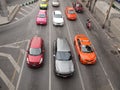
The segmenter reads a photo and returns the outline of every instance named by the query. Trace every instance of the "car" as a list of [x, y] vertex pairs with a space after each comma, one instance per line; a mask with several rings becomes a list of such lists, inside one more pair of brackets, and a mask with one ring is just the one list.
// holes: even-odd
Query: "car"
[[52, 12], [53, 18], [53, 25], [58, 26], [63, 26], [64, 25], [64, 21], [63, 16], [60, 10], [56, 10]]
[[43, 9], [46, 10], [48, 7], [48, 3], [45, 1], [41, 1], [39, 7], [41, 8], [39, 9]]
[[96, 55], [93, 47], [92, 46], [91, 42], [90, 41], [86, 35], [82, 34], [77, 34], [74, 38], [74, 42], [75, 48], [81, 63], [84, 64], [95, 64], [96, 62]]
[[33, 67], [40, 67], [42, 65], [44, 58], [44, 50], [45, 52], [44, 47], [44, 42], [42, 38], [37, 36], [34, 36], [30, 41], [29, 47], [27, 51], [27, 62], [28, 66]]
[[39, 25], [39, 24], [46, 25], [47, 23], [47, 11], [45, 10], [39, 10], [38, 14], [36, 18], [36, 24]]
[[76, 20], [77, 19], [77, 15], [73, 7], [66, 7], [65, 12], [65, 13], [67, 17], [67, 19], [72, 20]]
[[68, 77], [73, 75], [74, 71], [74, 65], [72, 60], [72, 56], [71, 52], [70, 47], [66, 39], [64, 38], [56, 38], [58, 39], [54, 41], [53, 46], [53, 51], [54, 65], [54, 71], [56, 75], [57, 76], [64, 77]]
[[72, 3], [73, 7], [74, 8], [76, 12], [78, 12], [82, 13], [84, 10], [82, 4], [78, 1]]
[[60, 4], [59, 0], [53, 0], [52, 2], [52, 6], [56, 7], [60, 6]]

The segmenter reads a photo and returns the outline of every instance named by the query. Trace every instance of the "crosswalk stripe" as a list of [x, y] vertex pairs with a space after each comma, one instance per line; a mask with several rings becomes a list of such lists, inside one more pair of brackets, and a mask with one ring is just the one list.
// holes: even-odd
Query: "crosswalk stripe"
[[21, 10], [27, 13], [30, 13], [28, 11], [22, 8], [21, 9]]
[[16, 16], [14, 19], [19, 20]]
[[24, 16], [26, 15], [24, 14], [23, 13], [19, 11], [18, 13]]
[[28, 6], [24, 6], [30, 9], [34, 8], [29, 6]]
[[14, 86], [7, 77], [0, 68], [0, 76], [5, 83], [9, 89], [10, 90], [15, 90], [15, 87]]

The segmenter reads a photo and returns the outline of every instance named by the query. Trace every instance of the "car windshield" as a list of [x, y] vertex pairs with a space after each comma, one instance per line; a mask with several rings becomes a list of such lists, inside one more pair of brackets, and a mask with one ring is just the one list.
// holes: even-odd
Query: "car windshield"
[[41, 54], [41, 48], [30, 48], [29, 53], [31, 55], [36, 56]]
[[90, 53], [94, 51], [93, 50], [91, 46], [85, 45], [87, 46], [83, 45], [81, 47], [82, 52], [86, 53]]
[[60, 14], [55, 14], [54, 17], [57, 18], [62, 18], [62, 15]]
[[41, 4], [46, 4], [46, 2], [44, 1], [42, 1]]
[[39, 16], [37, 17], [41, 18], [45, 18], [45, 14], [39, 14]]
[[72, 53], [68, 52], [59, 51], [58, 53], [57, 51], [56, 58], [58, 60], [62, 60], [67, 61], [71, 59], [71, 54]]
[[69, 10], [68, 13], [70, 14], [74, 14], [75, 13], [74, 10]]

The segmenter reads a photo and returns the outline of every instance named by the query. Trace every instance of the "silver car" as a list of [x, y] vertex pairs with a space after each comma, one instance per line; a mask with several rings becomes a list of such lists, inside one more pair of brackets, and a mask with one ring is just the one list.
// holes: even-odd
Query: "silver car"
[[74, 71], [74, 65], [72, 59], [71, 51], [70, 50], [70, 46], [68, 44], [67, 40], [63, 38], [56, 38], [58, 39], [54, 41], [53, 53], [54, 61], [55, 61], [54, 64], [55, 68], [54, 69], [56, 75], [63, 77], [67, 77], [73, 75]]
[[58, 7], [60, 4], [59, 0], [53, 0], [52, 2], [52, 6]]

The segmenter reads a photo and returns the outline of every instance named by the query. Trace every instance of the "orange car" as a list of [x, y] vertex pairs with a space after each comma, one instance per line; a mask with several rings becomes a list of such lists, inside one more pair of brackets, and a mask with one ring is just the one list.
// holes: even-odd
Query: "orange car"
[[87, 36], [86, 36], [83, 34], [79, 34], [75, 36], [74, 40], [74, 44], [79, 57], [81, 63], [84, 64], [92, 64], [96, 63], [96, 55], [93, 49], [90, 41]]
[[66, 15], [69, 20], [76, 20], [77, 19], [77, 15], [73, 7], [66, 7], [65, 12]]

